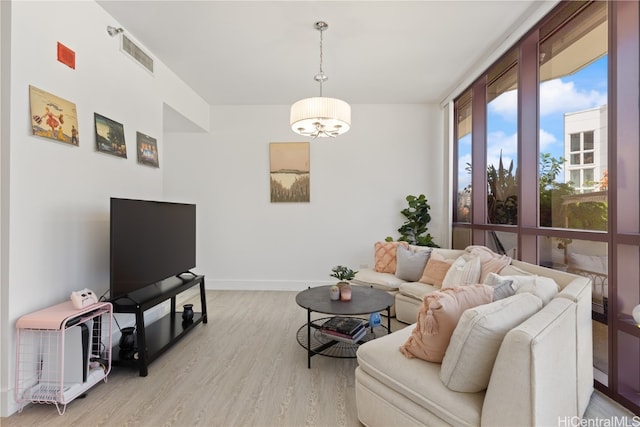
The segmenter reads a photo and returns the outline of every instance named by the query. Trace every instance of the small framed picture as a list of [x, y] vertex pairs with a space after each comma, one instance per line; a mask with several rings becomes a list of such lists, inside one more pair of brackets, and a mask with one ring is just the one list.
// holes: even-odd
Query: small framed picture
[[125, 138], [123, 125], [97, 113], [94, 113], [95, 121], [96, 145], [98, 151], [124, 158], [127, 158]]
[[159, 161], [157, 143], [156, 139], [150, 136], [144, 134], [140, 132], [136, 132], [137, 146], [137, 159], [138, 163], [158, 168], [159, 166]]
[[79, 145], [78, 121], [76, 107], [75, 103], [69, 101], [30, 85], [29, 87], [30, 99], [31, 124], [33, 135], [76, 146]]

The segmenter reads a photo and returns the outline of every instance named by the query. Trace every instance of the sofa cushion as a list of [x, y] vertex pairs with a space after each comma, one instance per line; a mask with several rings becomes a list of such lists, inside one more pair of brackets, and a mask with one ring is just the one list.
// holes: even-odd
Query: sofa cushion
[[542, 300], [531, 293], [524, 293], [487, 304], [468, 309], [462, 315], [453, 333], [442, 363], [440, 378], [449, 389], [460, 392], [478, 392], [486, 389], [488, 385], [494, 363], [503, 339], [507, 332], [518, 325], [542, 308]]
[[395, 274], [396, 268], [396, 250], [398, 246], [409, 247], [407, 242], [382, 242], [376, 242], [374, 246], [374, 258], [375, 262], [374, 271], [379, 272]]
[[457, 285], [475, 284], [480, 283], [481, 269], [481, 261], [479, 257], [475, 256], [465, 256], [467, 255], [457, 258], [448, 270], [442, 282], [442, 288], [448, 288]]
[[427, 262], [421, 278], [419, 280], [420, 282], [436, 286], [437, 288], [441, 287], [447, 272], [455, 260], [453, 259], [446, 259], [437, 252], [433, 251]]
[[553, 279], [547, 277], [535, 275], [522, 275], [504, 276], [493, 273], [489, 273], [485, 281], [485, 283], [491, 286], [503, 283], [508, 280], [513, 280], [512, 286], [515, 290], [517, 294], [527, 292], [532, 293], [541, 299], [544, 305], [548, 304], [558, 293], [559, 287]]
[[418, 302], [423, 301], [424, 296], [430, 293], [439, 289], [438, 287], [419, 282], [408, 282], [400, 285], [399, 288], [400, 293], [414, 298], [418, 300]]
[[406, 248], [402, 246], [397, 246], [396, 255], [397, 262], [395, 275], [399, 278], [406, 281], [413, 282], [419, 281], [422, 276], [425, 267], [431, 253], [431, 250], [414, 251], [409, 248]]
[[490, 286], [482, 285], [469, 285], [467, 286], [457, 286], [433, 292], [425, 296], [418, 315], [418, 320], [411, 336], [404, 345], [400, 348], [404, 355], [409, 358], [417, 357], [432, 362], [441, 362], [443, 358], [450, 339], [461, 315], [466, 309], [491, 302], [493, 297], [493, 291]]
[[372, 269], [360, 269], [351, 282], [363, 285], [373, 285], [375, 288], [382, 289], [389, 291], [393, 291], [398, 290], [399, 286], [405, 282], [404, 280], [400, 279], [395, 275], [390, 273], [383, 273], [377, 272]]
[[[418, 405], [450, 425], [461, 426], [479, 426], [485, 392], [473, 393], [458, 393], [446, 388], [439, 379], [440, 364], [427, 362], [419, 359], [406, 359], [398, 349], [411, 335], [413, 327], [408, 326], [395, 332], [367, 342], [358, 348], [357, 355], [358, 369], [362, 371], [375, 380], [375, 385], [380, 384], [395, 392], [400, 399], [406, 399]], [[387, 404], [396, 407], [396, 402], [390, 397]], [[356, 372], [356, 381], [360, 381]], [[420, 421], [413, 421], [416, 426]], [[358, 407], [362, 406], [358, 401]]]

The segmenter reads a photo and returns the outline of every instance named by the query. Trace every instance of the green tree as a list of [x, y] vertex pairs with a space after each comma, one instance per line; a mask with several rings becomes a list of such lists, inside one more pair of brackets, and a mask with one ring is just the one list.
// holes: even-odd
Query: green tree
[[517, 225], [518, 203], [518, 185], [516, 177], [513, 171], [513, 160], [507, 169], [503, 166], [502, 151], [500, 155], [498, 168], [496, 169], [494, 165], [489, 165], [487, 172], [488, 193], [487, 196], [487, 210], [488, 222], [491, 224], [502, 224]]

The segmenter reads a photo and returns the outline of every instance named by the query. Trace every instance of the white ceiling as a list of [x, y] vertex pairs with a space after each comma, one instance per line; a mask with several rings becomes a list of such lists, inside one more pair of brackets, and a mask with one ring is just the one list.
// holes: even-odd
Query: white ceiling
[[238, 1], [98, 0], [99, 4], [119, 22], [112, 22], [138, 41], [212, 105], [269, 105], [290, 104], [298, 99], [319, 95], [319, 85], [312, 79], [319, 69], [319, 33], [312, 25], [320, 19], [330, 26], [324, 33], [324, 70], [330, 79], [324, 85], [323, 95], [340, 98], [352, 104], [387, 104], [440, 103], [467, 73], [470, 67], [492, 53], [542, 2], [533, 0], [494, 1]]

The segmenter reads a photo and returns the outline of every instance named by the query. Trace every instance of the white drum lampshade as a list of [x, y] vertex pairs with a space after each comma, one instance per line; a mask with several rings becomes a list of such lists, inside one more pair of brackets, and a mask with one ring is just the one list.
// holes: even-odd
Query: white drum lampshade
[[349, 104], [339, 99], [323, 97], [312, 97], [298, 101], [292, 105], [290, 115], [290, 122], [292, 130], [300, 135], [316, 137], [334, 137], [345, 133], [350, 129], [351, 123], [351, 108]]

